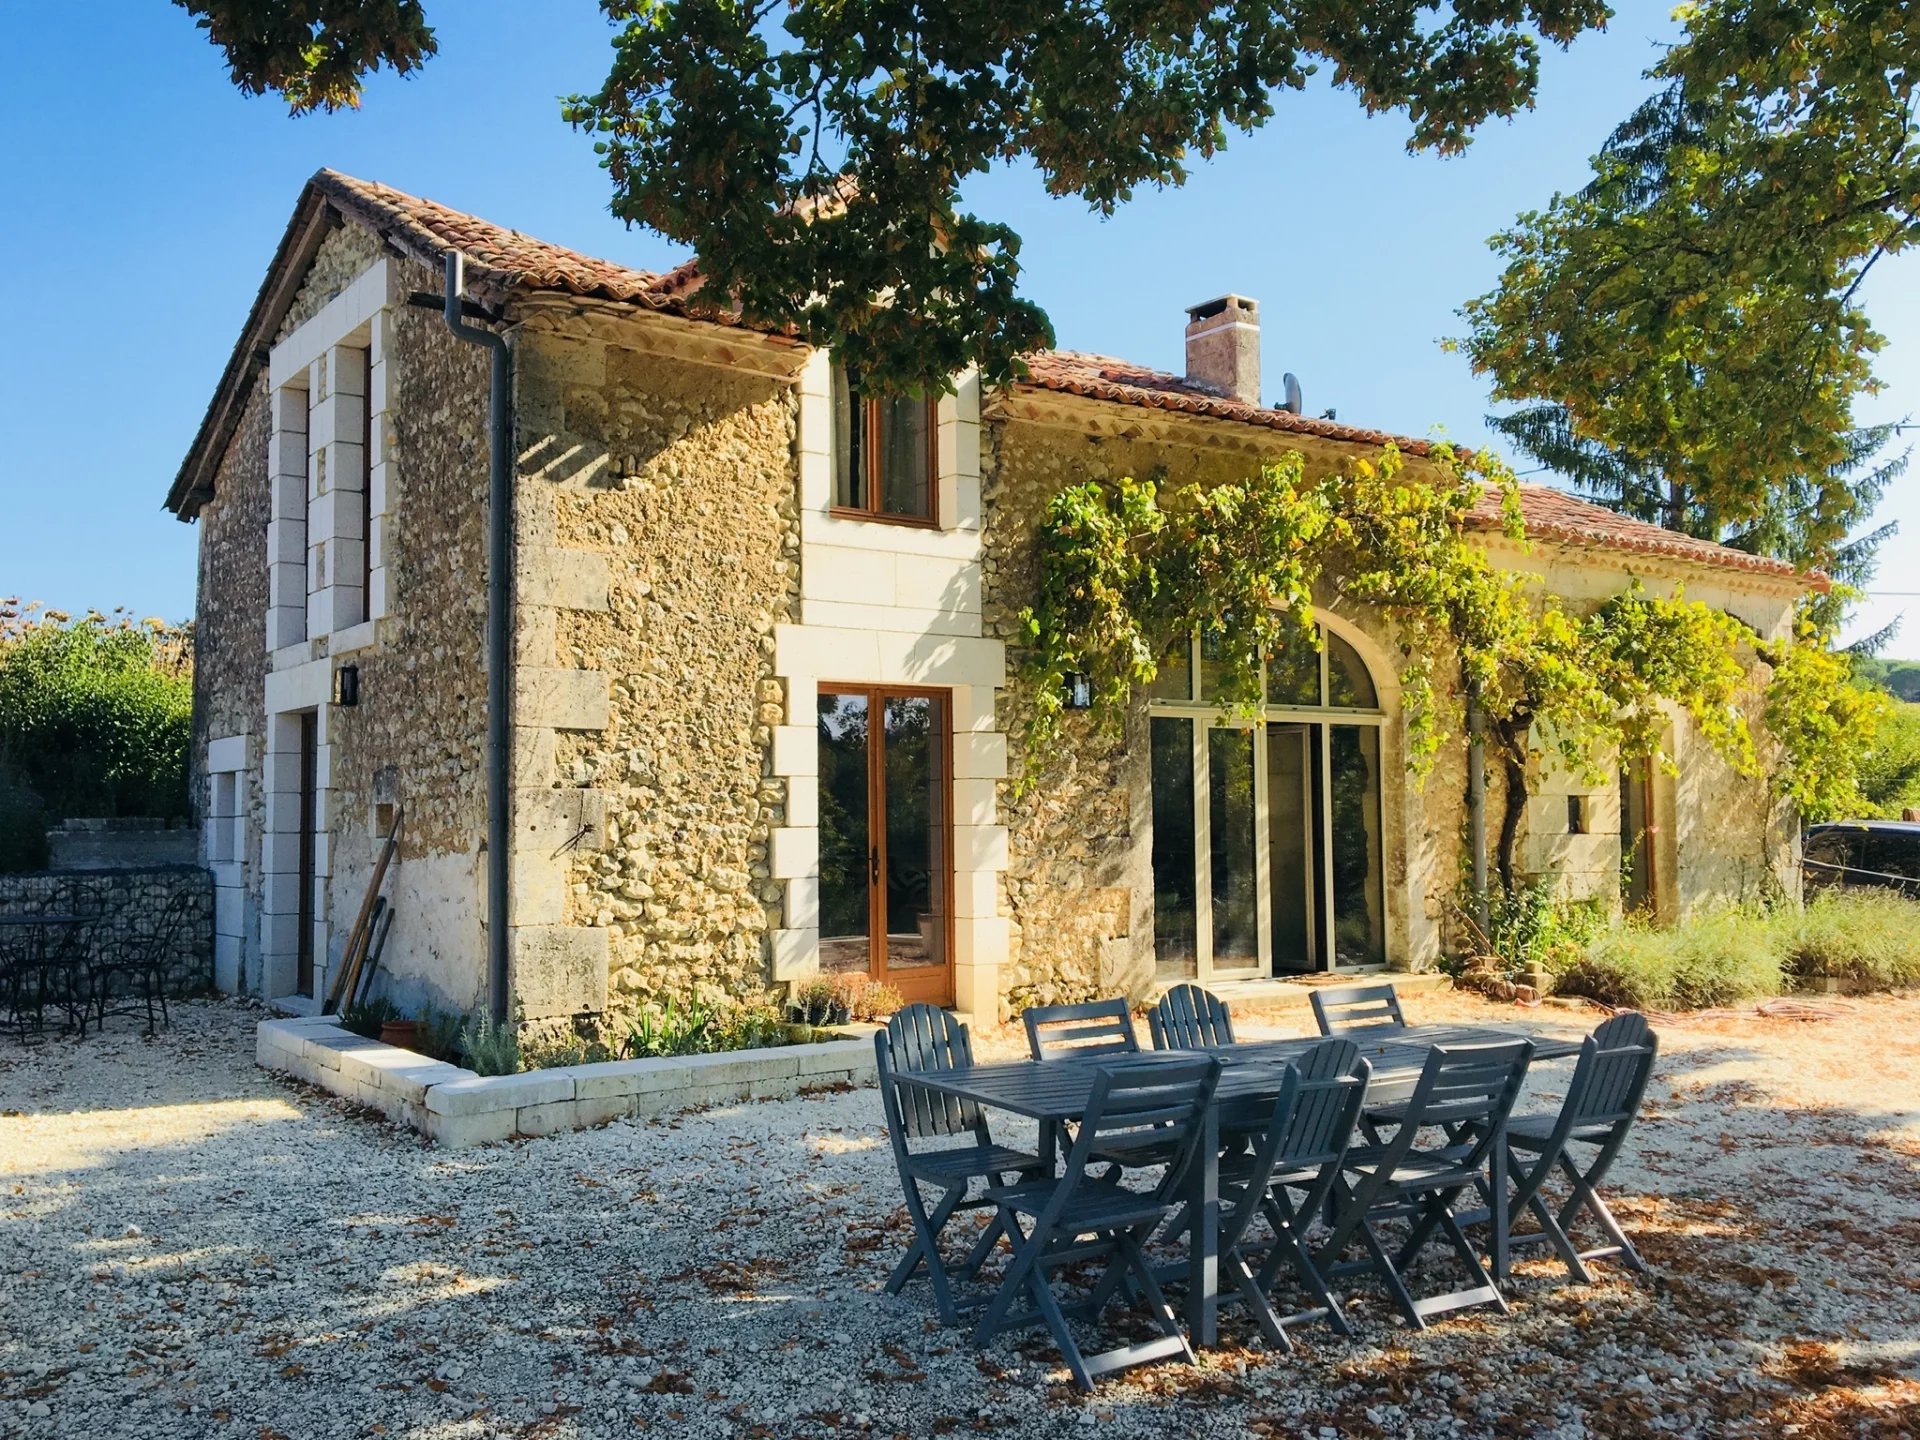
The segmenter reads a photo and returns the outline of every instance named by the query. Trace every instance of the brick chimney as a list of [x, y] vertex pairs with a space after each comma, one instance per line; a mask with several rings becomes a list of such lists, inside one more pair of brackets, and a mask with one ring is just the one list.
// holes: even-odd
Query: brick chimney
[[1260, 335], [1257, 301], [1230, 294], [1189, 308], [1186, 332], [1186, 379], [1189, 383], [1256, 406], [1260, 403]]

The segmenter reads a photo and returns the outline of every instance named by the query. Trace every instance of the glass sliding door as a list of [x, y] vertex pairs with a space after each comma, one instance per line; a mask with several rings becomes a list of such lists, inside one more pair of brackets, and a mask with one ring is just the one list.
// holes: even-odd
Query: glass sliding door
[[1334, 960], [1342, 967], [1385, 964], [1385, 925], [1381, 855], [1379, 735], [1378, 728], [1336, 725], [1328, 727], [1331, 741], [1331, 858]]
[[1207, 736], [1211, 935], [1211, 969], [1216, 970], [1256, 970], [1260, 961], [1259, 895], [1256, 824], [1254, 737], [1252, 729], [1211, 727]]
[[1154, 954], [1161, 974], [1169, 978], [1196, 976], [1198, 953], [1198, 901], [1194, 769], [1194, 721], [1181, 717], [1154, 717], [1150, 722], [1153, 838], [1152, 861], [1155, 903]]
[[1373, 676], [1356, 645], [1324, 628], [1319, 647], [1303, 642], [1265, 661], [1264, 708], [1252, 725], [1228, 723], [1212, 695], [1219, 662], [1203, 641], [1178, 649], [1149, 687], [1156, 957], [1163, 977], [1297, 973], [1384, 964], [1387, 957], [1384, 864], [1382, 729], [1386, 719]]
[[1306, 973], [1318, 969], [1314, 917], [1318, 908], [1314, 903], [1317, 869], [1314, 860], [1318, 837], [1312, 800], [1315, 780], [1311, 726], [1296, 724], [1275, 724], [1267, 726], [1267, 812], [1272, 893], [1271, 904], [1272, 964], [1276, 974]]
[[951, 725], [945, 693], [874, 687], [823, 687], [818, 702], [820, 821], [820, 964], [829, 973], [865, 973], [899, 987], [907, 999], [948, 1005], [954, 997], [950, 953], [952, 871], [950, 800]]

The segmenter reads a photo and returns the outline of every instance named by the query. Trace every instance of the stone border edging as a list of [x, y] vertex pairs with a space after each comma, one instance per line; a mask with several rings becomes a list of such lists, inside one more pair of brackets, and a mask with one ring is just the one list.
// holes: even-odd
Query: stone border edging
[[454, 1148], [591, 1127], [625, 1116], [654, 1117], [721, 1103], [790, 1097], [807, 1088], [875, 1081], [872, 1042], [860, 1038], [704, 1055], [607, 1062], [489, 1077], [345, 1031], [333, 1016], [265, 1020], [257, 1026], [256, 1062], [266, 1069], [287, 1073], [409, 1125], [444, 1147]]

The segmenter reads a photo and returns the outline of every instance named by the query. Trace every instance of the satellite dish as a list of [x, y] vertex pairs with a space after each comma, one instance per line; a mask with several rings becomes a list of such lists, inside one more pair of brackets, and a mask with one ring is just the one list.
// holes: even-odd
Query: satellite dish
[[1283, 375], [1283, 385], [1284, 397], [1281, 409], [1296, 414], [1302, 413], [1302, 397], [1301, 388], [1296, 376], [1289, 371]]

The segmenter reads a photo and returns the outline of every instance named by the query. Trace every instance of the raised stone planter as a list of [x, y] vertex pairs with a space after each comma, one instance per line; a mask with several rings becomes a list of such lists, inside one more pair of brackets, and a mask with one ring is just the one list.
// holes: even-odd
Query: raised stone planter
[[681, 1057], [610, 1062], [489, 1077], [348, 1032], [332, 1017], [273, 1019], [258, 1025], [256, 1059], [266, 1069], [287, 1073], [409, 1125], [449, 1148], [590, 1127], [626, 1116], [660, 1116], [722, 1103], [789, 1097], [811, 1087], [872, 1083], [876, 1075], [871, 1040], [857, 1037], [814, 1044]]

